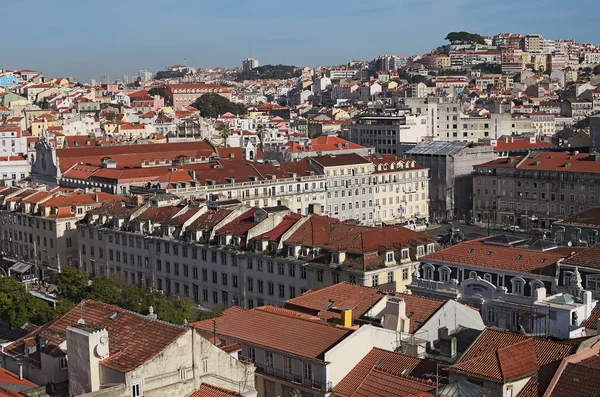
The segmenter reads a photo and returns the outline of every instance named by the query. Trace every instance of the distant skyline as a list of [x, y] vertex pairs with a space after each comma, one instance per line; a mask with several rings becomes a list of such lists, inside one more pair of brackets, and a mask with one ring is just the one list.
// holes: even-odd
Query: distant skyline
[[240, 67], [243, 59], [250, 56], [265, 64], [292, 64], [298, 66], [337, 65], [352, 59], [369, 60], [381, 54], [406, 55], [422, 54], [445, 43], [444, 38], [448, 32], [462, 30], [490, 36], [501, 32], [538, 33], [553, 39], [568, 39], [600, 45], [600, 32], [596, 28], [598, 0], [581, 0], [571, 3], [554, 0], [505, 1], [501, 4], [470, 0], [423, 0], [419, 2], [404, 0], [338, 0], [291, 2], [267, 0], [217, 2], [204, 0], [173, 0], [169, 2], [154, 0], [105, 0], [101, 2], [61, 0], [60, 4], [39, 0], [4, 0], [2, 22], [5, 34], [10, 35], [3, 42], [0, 69], [36, 69], [51, 77], [73, 77], [79, 81], [100, 80], [102, 75], [108, 75], [113, 82], [124, 75], [135, 76], [141, 68], [155, 73], [172, 64], [184, 64], [195, 67]]

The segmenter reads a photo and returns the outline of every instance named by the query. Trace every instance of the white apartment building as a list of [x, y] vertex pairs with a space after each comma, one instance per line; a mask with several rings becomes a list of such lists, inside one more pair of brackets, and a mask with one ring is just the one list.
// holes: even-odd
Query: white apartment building
[[435, 240], [420, 233], [398, 226], [379, 228], [361, 226], [314, 214], [304, 218], [285, 207], [250, 208], [243, 206], [222, 207], [217, 210], [169, 202], [165, 199], [154, 199], [144, 206], [125, 207], [119, 203], [109, 204], [91, 211], [85, 221], [78, 223], [79, 267], [92, 276], [110, 276], [126, 285], [146, 285], [163, 291], [168, 295], [177, 295], [192, 299], [206, 308], [222, 309], [233, 304], [249, 308], [266, 305], [280, 305], [310, 289], [319, 288], [345, 281], [357, 284], [403, 291], [411, 279], [412, 267], [418, 257], [436, 249]]

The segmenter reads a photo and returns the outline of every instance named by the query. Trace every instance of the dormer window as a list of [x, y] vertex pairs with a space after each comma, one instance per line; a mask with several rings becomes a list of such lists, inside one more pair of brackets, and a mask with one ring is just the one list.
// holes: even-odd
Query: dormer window
[[417, 249], [417, 254], [419, 257], [424, 255], [425, 251], [425, 247], [423, 246], [418, 246]]
[[386, 262], [391, 263], [393, 263], [395, 260], [394, 256], [394, 252], [387, 252], [386, 255]]
[[477, 279], [477, 273], [474, 271], [470, 271], [469, 274], [469, 278], [472, 279]]
[[427, 247], [427, 253], [433, 253], [434, 251], [434, 244], [432, 243], [433, 244], [428, 244]]
[[332, 263], [337, 264], [339, 264], [339, 254], [335, 253], [334, 252], [331, 256], [331, 259]]
[[405, 260], [409, 259], [409, 249], [402, 249], [401, 252], [401, 259], [403, 260]]
[[516, 277], [511, 279], [512, 291], [513, 294], [519, 295], [523, 295], [524, 293], [524, 288], [525, 282], [522, 278], [518, 277]]

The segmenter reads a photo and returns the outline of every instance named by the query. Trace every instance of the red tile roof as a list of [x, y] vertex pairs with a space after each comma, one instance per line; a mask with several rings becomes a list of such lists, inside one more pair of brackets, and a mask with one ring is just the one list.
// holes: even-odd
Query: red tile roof
[[190, 395], [190, 397], [243, 397], [243, 395], [237, 392], [227, 389], [222, 388], [205, 383], [202, 383], [199, 389]]
[[597, 396], [600, 391], [600, 368], [588, 366], [583, 363], [568, 363], [566, 367], [560, 375], [559, 379], [549, 397], [586, 397]]
[[477, 165], [474, 167], [491, 168], [517, 168], [521, 170], [549, 171], [572, 172], [600, 173], [600, 161], [592, 161], [590, 154], [584, 153], [580, 153], [576, 155], [569, 152], [538, 152], [525, 160], [523, 156], [514, 156], [506, 158], [501, 158], [485, 163]]
[[325, 135], [327, 136], [322, 136], [312, 139], [309, 144], [302, 144], [298, 142], [288, 142], [286, 145], [291, 153], [317, 152], [325, 152], [343, 150], [353, 150], [364, 149], [365, 147], [332, 135]]
[[512, 138], [510, 139], [498, 139], [494, 148], [495, 151], [509, 151], [525, 149], [529, 149], [547, 147], [552, 147], [553, 145], [549, 142], [537, 141], [531, 142], [529, 138], [514, 139]]
[[374, 367], [369, 373], [358, 387], [349, 397], [382, 397], [413, 396], [428, 396], [430, 391], [435, 391], [436, 385], [431, 381], [426, 381], [421, 379], [395, 373], [387, 372]]
[[596, 206], [567, 218], [559, 222], [562, 224], [568, 224], [584, 226], [600, 226], [600, 206]]
[[444, 305], [446, 301], [384, 290], [343, 282], [334, 285], [316, 290], [310, 290], [295, 298], [287, 300], [284, 307], [318, 316], [325, 319], [339, 318], [341, 309], [348, 307], [352, 308], [352, 316], [356, 321], [362, 317], [377, 303], [390, 294], [404, 299], [406, 306], [406, 314], [410, 320], [410, 331], [415, 332], [436, 312]]
[[593, 309], [590, 316], [580, 324], [587, 329], [592, 329], [597, 330], [598, 326], [598, 321], [600, 318], [600, 303], [597, 303], [595, 307]]
[[272, 349], [310, 359], [323, 360], [326, 352], [353, 332], [353, 331], [310, 320], [275, 313], [258, 308], [232, 315], [222, 316], [218, 318], [192, 323], [195, 329], [213, 332], [213, 320], [216, 324], [216, 330], [217, 336], [244, 342], [265, 348]]
[[598, 260], [600, 253], [600, 242], [590, 247], [586, 248], [579, 252], [574, 255], [567, 258], [562, 261], [563, 264], [591, 268], [600, 269], [600, 263]]
[[0, 385], [13, 385], [30, 386], [33, 388], [39, 386], [34, 383], [24, 378], [20, 380], [18, 375], [11, 372], [4, 368], [0, 367]]
[[109, 335], [110, 347], [110, 356], [102, 361], [101, 365], [123, 373], [130, 372], [156, 356], [189, 330], [185, 327], [168, 324], [161, 321], [154, 320], [142, 315], [124, 310], [119, 307], [89, 300], [85, 301], [54, 321], [48, 323], [34, 331], [24, 338], [14, 342], [4, 349], [7, 354], [21, 357], [26, 340], [35, 339], [39, 337], [48, 341], [46, 348], [50, 351], [55, 351], [66, 339], [66, 328], [75, 324], [82, 318], [87, 325], [106, 329]]
[[313, 161], [325, 167], [335, 167], [349, 165], [364, 164], [368, 164], [369, 162], [366, 158], [354, 153], [349, 154], [333, 155], [318, 156], [310, 157]]
[[487, 380], [504, 383], [520, 379], [531, 376], [538, 371], [540, 367], [536, 357], [533, 339], [526, 339], [515, 344], [504, 347], [492, 352], [478, 356], [469, 360], [462, 360], [458, 363], [448, 368], [449, 371], [468, 375]]
[[468, 241], [441, 250], [422, 257], [426, 260], [433, 260], [458, 264], [476, 266], [483, 268], [493, 268], [519, 272], [546, 275], [555, 275], [556, 262], [567, 255], [548, 251], [540, 251], [510, 246], [503, 246], [487, 244], [483, 242], [487, 237]]
[[405, 355], [377, 348], [373, 348], [334, 388], [334, 392], [336, 396], [345, 397], [353, 396], [358, 387], [362, 385], [367, 377], [372, 376], [372, 370], [375, 368], [386, 373], [402, 374], [419, 377], [428, 372], [435, 372], [436, 366], [434, 362]]
[[239, 236], [244, 234], [252, 228], [258, 224], [258, 222], [255, 222], [254, 217], [255, 212], [260, 208], [258, 207], [253, 207], [232, 221], [228, 223], [216, 231], [217, 234], [230, 235]]
[[537, 338], [530, 338], [519, 334], [487, 328], [478, 337], [460, 359], [458, 364], [469, 361], [481, 356], [493, 353], [502, 348], [520, 343], [528, 339], [532, 339], [534, 344], [535, 354], [540, 369], [537, 373], [533, 375], [519, 395], [519, 397], [536, 397], [543, 394], [551, 380], [562, 359], [576, 352], [578, 348], [579, 343], [570, 344]]

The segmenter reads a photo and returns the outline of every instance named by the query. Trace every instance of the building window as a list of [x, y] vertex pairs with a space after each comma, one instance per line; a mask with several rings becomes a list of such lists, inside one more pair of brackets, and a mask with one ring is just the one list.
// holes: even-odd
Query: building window
[[372, 276], [372, 285], [373, 287], [377, 287], [379, 284], [379, 276], [376, 274]]
[[469, 279], [477, 279], [478, 275], [477, 277], [477, 272], [473, 271], [470, 271], [469, 274]]
[[59, 369], [62, 371], [68, 370], [68, 357], [67, 356], [59, 358]]
[[273, 366], [273, 353], [271, 352], [266, 352], [266, 366], [272, 368]]
[[317, 269], [317, 281], [319, 282], [323, 282], [323, 270], [319, 269], [318, 271]]
[[300, 268], [300, 278], [302, 279], [306, 279], [307, 277], [307, 271], [305, 266], [303, 265], [301, 265]]
[[439, 268], [439, 278], [441, 282], [447, 283], [451, 280], [450, 279], [451, 272], [449, 268], [445, 266], [443, 266]]
[[388, 252], [386, 255], [386, 260], [389, 264], [390, 263], [394, 262], [394, 253], [392, 252]]
[[388, 283], [393, 283], [394, 281], [394, 273], [395, 272], [391, 271], [387, 273], [388, 279]]
[[523, 295], [525, 282], [522, 278], [516, 277], [515, 277], [511, 279], [512, 291], [512, 293], [518, 295]]
[[303, 365], [303, 371], [304, 379], [307, 380], [312, 380], [313, 373], [312, 372], [312, 365], [313, 364], [304, 362]]
[[332, 273], [333, 284], [338, 284], [340, 281], [340, 276], [339, 272], [335, 271]]
[[585, 289], [596, 292], [600, 292], [600, 277], [595, 277], [587, 276], [586, 279], [586, 284], [587, 288]]
[[350, 275], [349, 276], [349, 282], [355, 284], [356, 284], [356, 275], [352, 274]]
[[490, 283], [492, 283], [492, 275], [488, 273], [485, 273], [484, 276], [484, 280]]
[[488, 306], [487, 309], [487, 324], [495, 324], [496, 320], [496, 316], [495, 307], [493, 306]]
[[142, 397], [143, 395], [142, 382], [141, 380], [136, 380], [138, 381], [133, 381], [131, 385], [131, 397]]
[[293, 360], [289, 357], [284, 357], [284, 371], [288, 374], [292, 374], [293, 372]]
[[426, 280], [434, 280], [434, 267], [430, 264], [426, 264], [422, 266], [424, 271], [423, 278]]
[[409, 276], [409, 270], [408, 268], [404, 268], [403, 270], [402, 268], [402, 279], [404, 280], [408, 280]]

